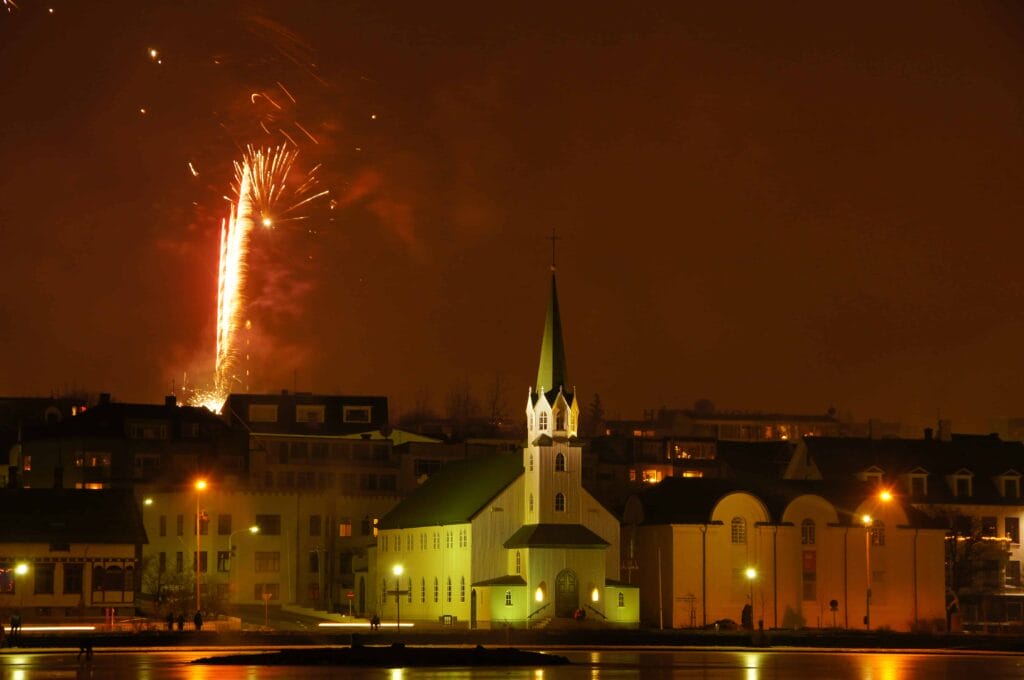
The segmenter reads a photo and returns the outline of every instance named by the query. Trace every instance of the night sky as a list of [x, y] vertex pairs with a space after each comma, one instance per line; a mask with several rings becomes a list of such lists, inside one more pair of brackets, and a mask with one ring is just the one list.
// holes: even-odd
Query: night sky
[[0, 13], [0, 251], [0, 394], [45, 395], [75, 388], [135, 401], [158, 401], [172, 386], [209, 380], [212, 368], [218, 244], [234, 169], [245, 145], [269, 146], [294, 136], [305, 171], [315, 166], [331, 196], [299, 220], [254, 234], [249, 297], [258, 340], [252, 363], [254, 389], [385, 394], [399, 413], [428, 397], [440, 412], [453, 385], [469, 385], [480, 399], [500, 379], [509, 412], [519, 413], [536, 370], [549, 278], [552, 228], [558, 230], [558, 280], [571, 379], [586, 405], [598, 392], [609, 416], [633, 417], [658, 406], [687, 407], [704, 397], [720, 408], [824, 414], [829, 405], [857, 419], [951, 419], [961, 430], [995, 416], [1024, 415], [1022, 228], [1024, 224], [1024, 12], [1014, 3], [604, 3], [92, 2], [18, 0], [18, 10]]

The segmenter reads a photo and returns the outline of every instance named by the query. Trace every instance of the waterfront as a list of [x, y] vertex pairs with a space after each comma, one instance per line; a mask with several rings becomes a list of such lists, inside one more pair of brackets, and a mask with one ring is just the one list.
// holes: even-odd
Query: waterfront
[[572, 662], [571, 666], [536, 668], [412, 668], [401, 669], [314, 667], [211, 666], [190, 664], [196, 658], [253, 650], [249, 648], [185, 649], [162, 651], [125, 648], [98, 650], [92, 662], [78, 662], [75, 650], [6, 650], [0, 657], [0, 680], [81, 679], [161, 679], [184, 680], [281, 679], [301, 676], [306, 680], [322, 680], [339, 677], [373, 680], [413, 680], [443, 678], [526, 680], [560, 680], [650, 678], [697, 678], [711, 680], [807, 680], [823, 678], [838, 680], [909, 680], [919, 678], [1019, 678], [1024, 672], [1024, 655], [1005, 653], [951, 652], [947, 653], [905, 651], [887, 652], [794, 650], [616, 649], [546, 648], [542, 651], [566, 655]]

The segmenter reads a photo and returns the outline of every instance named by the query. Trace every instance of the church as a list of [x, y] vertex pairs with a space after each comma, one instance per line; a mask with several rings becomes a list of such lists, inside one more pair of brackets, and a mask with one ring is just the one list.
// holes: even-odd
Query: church
[[527, 444], [519, 454], [496, 454], [449, 464], [380, 520], [376, 552], [370, 556], [368, 593], [374, 593], [378, 615], [385, 620], [466, 625], [473, 628], [544, 626], [561, 621], [584, 620], [592, 624], [636, 626], [639, 618], [638, 586], [619, 583], [619, 521], [581, 486], [582, 443], [578, 441], [579, 407], [575, 391], [568, 379], [555, 276], [553, 272], [536, 384], [529, 391], [526, 407]]

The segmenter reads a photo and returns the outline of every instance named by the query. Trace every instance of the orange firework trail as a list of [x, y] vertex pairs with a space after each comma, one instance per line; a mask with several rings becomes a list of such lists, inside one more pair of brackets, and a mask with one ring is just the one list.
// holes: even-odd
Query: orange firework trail
[[214, 386], [210, 393], [197, 393], [197, 402], [218, 412], [226, 398], [239, 383], [237, 365], [240, 352], [239, 332], [244, 326], [245, 287], [252, 231], [258, 223], [268, 228], [276, 224], [305, 218], [300, 208], [328, 194], [327, 190], [315, 192], [317, 167], [305, 174], [297, 174], [295, 165], [299, 150], [282, 145], [277, 147], [262, 149], [248, 147], [241, 161], [235, 163], [235, 182], [233, 186], [236, 198], [232, 205], [229, 218], [222, 223], [217, 301], [216, 347]]

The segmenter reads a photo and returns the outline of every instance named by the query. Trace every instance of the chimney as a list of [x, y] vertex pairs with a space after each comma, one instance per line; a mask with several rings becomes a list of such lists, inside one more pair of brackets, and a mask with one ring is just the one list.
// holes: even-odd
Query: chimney
[[927, 428], [924, 428], [924, 439], [929, 441], [933, 439], [933, 429], [929, 427], [925, 427]]
[[57, 465], [54, 469], [54, 489], [63, 489], [63, 470], [62, 466]]
[[176, 396], [170, 395], [165, 397], [165, 401], [164, 403], [166, 407], [172, 407], [170, 408], [176, 407], [177, 403], [176, 400]]

